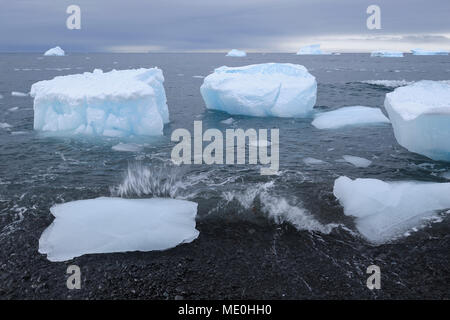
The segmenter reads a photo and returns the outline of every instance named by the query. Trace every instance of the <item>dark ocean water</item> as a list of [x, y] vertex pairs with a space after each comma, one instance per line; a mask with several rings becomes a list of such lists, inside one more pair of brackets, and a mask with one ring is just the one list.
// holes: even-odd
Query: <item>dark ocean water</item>
[[[219, 54], [75, 54], [64, 57], [42, 57], [36, 54], [0, 54], [0, 123], [7, 123], [11, 127], [0, 129], [0, 262], [9, 275], [5, 277], [4, 296], [20, 297], [25, 284], [19, 280], [21, 273], [33, 272], [33, 261], [39, 261], [40, 268], [52, 273], [52, 264], [37, 252], [39, 236], [52, 219], [49, 209], [55, 203], [113, 195], [133, 197], [168, 196], [196, 201], [199, 205], [198, 220], [205, 229], [210, 224], [261, 226], [277, 231], [284, 221], [291, 226], [288, 239], [307, 237], [311, 247], [332, 247], [338, 243], [351, 243], [353, 250], [349, 255], [364, 256], [370, 245], [355, 232], [353, 219], [345, 216], [332, 191], [334, 180], [342, 175], [354, 178], [375, 178], [385, 180], [412, 180], [446, 182], [439, 174], [450, 170], [450, 163], [433, 161], [423, 156], [411, 153], [397, 144], [390, 125], [352, 127], [336, 130], [317, 130], [311, 124], [312, 118], [298, 119], [256, 118], [232, 115], [234, 121], [231, 126], [220, 123], [231, 116], [224, 113], [206, 110], [199, 89], [204, 77], [221, 65], [234, 66], [270, 62], [286, 62], [304, 65], [318, 80], [317, 112], [358, 105], [383, 108], [385, 94], [392, 91], [393, 87], [363, 83], [368, 80], [450, 80], [450, 58], [446, 56], [424, 57], [407, 55], [403, 58], [370, 58], [368, 54], [344, 54], [337, 56], [298, 56], [291, 54], [250, 54], [244, 58], [232, 58]], [[145, 145], [139, 152], [116, 152], [111, 147], [124, 141], [116, 138], [52, 137], [33, 132], [33, 98], [12, 96], [11, 91], [29, 92], [32, 83], [62, 75], [74, 74], [100, 68], [104, 71], [157, 66], [163, 70], [171, 123], [165, 126], [163, 137], [138, 139], [131, 142]], [[280, 129], [280, 174], [276, 176], [261, 176], [257, 165], [194, 165], [175, 168], [170, 163], [170, 154], [174, 144], [170, 140], [171, 132], [178, 128], [192, 129], [194, 120], [202, 120], [204, 128]], [[449, 263], [449, 247], [440, 247], [442, 243], [448, 244], [450, 221], [445, 217], [442, 222], [426, 226], [408, 237], [402, 237], [387, 245], [426, 247], [430, 238], [435, 241], [439, 259], [433, 260], [436, 265]], [[344, 154], [363, 157], [374, 162], [368, 168], [359, 168], [340, 160]], [[326, 164], [313, 166], [302, 161], [308, 157], [324, 160]], [[333, 262], [342, 253], [327, 250], [326, 254]], [[12, 271], [7, 261], [15, 261], [21, 271]], [[133, 183], [144, 174], [150, 175], [148, 182]], [[131, 254], [121, 254], [121, 263], [125, 263]], [[420, 255], [427, 255], [428, 248], [420, 251]], [[32, 297], [49, 296], [36, 294]]]

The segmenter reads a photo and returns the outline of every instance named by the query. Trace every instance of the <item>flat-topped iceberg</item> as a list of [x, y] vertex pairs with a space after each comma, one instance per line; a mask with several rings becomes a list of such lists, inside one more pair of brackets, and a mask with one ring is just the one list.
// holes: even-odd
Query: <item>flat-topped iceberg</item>
[[196, 239], [200, 233], [195, 229], [196, 224], [197, 204], [193, 202], [181, 200], [157, 198], [149, 199], [102, 198], [75, 201], [62, 204], [54, 205], [50, 210], [55, 217], [54, 221], [42, 234], [39, 241], [39, 253], [46, 254], [49, 261], [65, 261], [85, 254], [139, 251], [166, 250], [182, 243], [189, 243]]
[[379, 108], [374, 108], [362, 106], [351, 106], [349, 107], [345, 107], [335, 110], [319, 114], [315, 118], [312, 123], [312, 125], [319, 129], [336, 129], [347, 126], [365, 125], [370, 124], [385, 123], [389, 123], [389, 119], [385, 116]]
[[298, 52], [295, 54], [300, 55], [328, 55], [332, 53], [322, 51], [320, 48], [320, 44], [314, 44], [312, 45], [305, 46], [301, 48], [300, 48]]
[[384, 104], [394, 129], [394, 133], [398, 143], [410, 151], [424, 155], [432, 159], [450, 161], [450, 84], [438, 81], [420, 81], [410, 85], [397, 88], [393, 92], [386, 94], [385, 102]]
[[412, 49], [411, 52], [414, 55], [449, 55], [449, 51], [442, 50], [434, 51], [430, 50], [416, 49]]
[[223, 111], [235, 115], [244, 115], [264, 117], [304, 117], [312, 111], [316, 101], [317, 85], [315, 77], [310, 74], [304, 66], [286, 63], [268, 63], [264, 64], [258, 64], [241, 67], [230, 67], [222, 66], [206, 77], [200, 89], [207, 108]]
[[62, 132], [70, 134], [80, 134], [122, 137], [136, 135], [162, 135], [163, 127], [169, 120], [169, 115], [163, 83], [164, 79], [162, 71], [158, 68], [142, 69], [114, 71], [104, 73], [96, 68], [95, 72], [56, 77], [51, 80], [38, 82], [32, 85], [30, 94], [34, 97], [34, 129], [49, 132]]
[[232, 50], [228, 52], [226, 56], [233, 57], [244, 57], [246, 56], [246, 52], [244, 51], [238, 50], [236, 49], [232, 49]]
[[371, 53], [371, 57], [404, 57], [403, 52], [393, 51], [375, 51]]
[[450, 183], [426, 183], [413, 181], [395, 182], [386, 182], [376, 179], [358, 179], [352, 180], [342, 175], [334, 183], [334, 194], [344, 208], [345, 215], [356, 217], [356, 227], [361, 234], [370, 241], [376, 243], [382, 243], [402, 235], [411, 228], [420, 227], [426, 218], [434, 216], [436, 212], [450, 208]]
[[65, 56], [65, 51], [58, 46], [53, 48], [52, 48], [48, 50], [44, 53], [44, 56]]

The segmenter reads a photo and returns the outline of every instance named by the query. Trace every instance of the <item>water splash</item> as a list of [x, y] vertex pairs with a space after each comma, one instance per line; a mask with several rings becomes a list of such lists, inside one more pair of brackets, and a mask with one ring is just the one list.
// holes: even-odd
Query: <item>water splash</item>
[[144, 196], [157, 197], [166, 197], [175, 198], [179, 189], [182, 185], [181, 180], [181, 170], [177, 167], [165, 165], [157, 166], [146, 166], [139, 162], [134, 163], [130, 163], [124, 177], [123, 181], [118, 185], [110, 188], [111, 195], [128, 198], [131, 197], [140, 197]]

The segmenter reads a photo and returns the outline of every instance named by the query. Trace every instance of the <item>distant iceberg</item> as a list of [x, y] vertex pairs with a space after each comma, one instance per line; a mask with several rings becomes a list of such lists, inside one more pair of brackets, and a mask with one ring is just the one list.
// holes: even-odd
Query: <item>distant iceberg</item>
[[322, 51], [320, 48], [320, 44], [312, 44], [314, 45], [310, 45], [302, 47], [297, 53], [297, 55], [327, 55], [332, 53]]
[[50, 49], [44, 53], [44, 56], [65, 56], [65, 51], [58, 46], [51, 49]]
[[403, 52], [393, 51], [375, 51], [371, 53], [371, 57], [404, 57]]
[[432, 217], [438, 211], [450, 208], [450, 183], [428, 183], [411, 181], [397, 182], [386, 182], [376, 179], [352, 179], [341, 175], [334, 183], [334, 194], [344, 208], [345, 215], [356, 217], [356, 228], [365, 238], [374, 243], [383, 243], [402, 235], [410, 229], [423, 225], [424, 219]]
[[144, 69], [137, 69], [107, 72], [97, 69], [93, 71], [95, 72], [56, 77], [51, 80], [38, 82], [32, 85], [30, 94], [34, 99], [34, 129], [41, 131], [121, 137], [136, 135], [162, 135], [164, 124], [169, 122], [169, 115], [163, 83], [164, 79], [162, 71], [158, 68]]
[[441, 50], [437, 51], [433, 51], [420, 49], [412, 49], [411, 52], [414, 55], [449, 55], [449, 51]]
[[244, 115], [264, 117], [304, 117], [312, 111], [316, 100], [317, 84], [315, 79], [304, 66], [286, 63], [268, 63], [237, 67], [228, 67], [224, 66], [217, 69], [205, 78], [200, 90], [207, 108], [223, 111], [235, 115]]
[[232, 50], [228, 52], [226, 56], [233, 57], [244, 57], [246, 56], [246, 52], [244, 51], [238, 50], [236, 49], [232, 49]]
[[197, 204], [193, 202], [182, 200], [157, 198], [147, 199], [130, 199], [101, 197], [94, 199], [76, 201], [54, 205], [50, 210], [55, 217], [54, 221], [42, 234], [39, 240], [39, 252], [47, 255], [47, 259], [51, 261], [66, 261], [85, 254], [139, 251], [166, 250], [182, 243], [189, 243], [196, 239], [200, 233], [195, 229], [196, 224]]
[[394, 133], [398, 143], [410, 151], [424, 155], [435, 160], [439, 160], [450, 161], [450, 84], [444, 82], [424, 80], [407, 86], [397, 88], [393, 92], [386, 94], [386, 96], [384, 104], [394, 129]]
[[379, 108], [374, 108], [362, 106], [351, 106], [349, 107], [345, 107], [335, 110], [318, 114], [313, 121], [312, 125], [319, 129], [336, 129], [347, 126], [361, 125], [381, 123], [390, 123], [389, 119], [385, 116]]

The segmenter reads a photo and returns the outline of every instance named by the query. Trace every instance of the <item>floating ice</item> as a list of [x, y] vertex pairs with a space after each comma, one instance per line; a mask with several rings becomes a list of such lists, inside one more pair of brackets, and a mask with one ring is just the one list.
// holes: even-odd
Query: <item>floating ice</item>
[[448, 55], [449, 53], [448, 51], [442, 50], [435, 51], [419, 49], [412, 49], [411, 52], [414, 55]]
[[230, 114], [266, 117], [303, 117], [312, 111], [316, 100], [317, 84], [315, 79], [304, 66], [286, 63], [268, 63], [237, 67], [222, 67], [215, 69], [214, 73], [206, 77], [201, 87], [201, 93], [207, 108], [224, 111]]
[[13, 112], [17, 111], [19, 108], [17, 107], [11, 107], [13, 108], [9, 108], [8, 111]]
[[3, 99], [3, 95], [0, 94], [0, 99]]
[[142, 150], [143, 146], [138, 144], [132, 143], [120, 143], [118, 144], [113, 146], [112, 149], [112, 150], [116, 151], [127, 152], [138, 152]]
[[0, 128], [3, 129], [7, 129], [13, 127], [9, 124], [4, 122], [0, 122]]
[[234, 121], [234, 119], [232, 118], [228, 118], [228, 119], [223, 120], [220, 122], [227, 125], [231, 125]]
[[330, 54], [330, 53], [322, 51], [320, 48], [320, 44], [312, 44], [314, 45], [310, 45], [302, 47], [297, 53], [297, 55], [326, 55]]
[[372, 161], [371, 161], [367, 159], [355, 156], [348, 155], [344, 155], [343, 158], [346, 162], [350, 163], [357, 167], [360, 167], [365, 168], [371, 165]]
[[43, 233], [39, 241], [39, 253], [46, 254], [49, 261], [65, 261], [85, 254], [136, 251], [164, 250], [177, 246], [178, 244], [191, 242], [197, 238], [199, 233], [195, 228], [195, 219], [197, 212], [197, 203], [181, 200], [159, 198], [145, 199], [101, 198], [75, 201], [62, 204], [54, 205], [50, 210], [55, 217], [54, 221]]
[[310, 157], [308, 157], [303, 159], [303, 162], [308, 165], [315, 165], [326, 164], [326, 162], [322, 160]]
[[356, 217], [356, 227], [361, 234], [370, 241], [376, 243], [382, 243], [397, 237], [409, 229], [421, 226], [424, 218], [432, 216], [439, 210], [450, 208], [450, 183], [424, 183], [411, 181], [399, 182], [386, 182], [376, 179], [360, 179], [352, 180], [342, 175], [334, 182], [334, 194], [344, 208], [345, 215]]
[[313, 121], [312, 125], [319, 129], [335, 129], [351, 125], [360, 125], [382, 123], [389, 123], [389, 119], [382, 113], [380, 109], [362, 106], [351, 106], [349, 107], [344, 107], [336, 110], [323, 113], [317, 115]]
[[235, 49], [232, 49], [232, 50], [228, 52], [226, 56], [235, 57], [244, 57], [246, 56], [246, 52]]
[[29, 95], [26, 93], [24, 93], [16, 91], [12, 91], [11, 94], [11, 96], [20, 97], [25, 97]]
[[391, 88], [395, 88], [408, 85], [414, 83], [414, 81], [398, 80], [367, 80], [365, 81], [360, 81], [363, 83], [372, 85], [383, 86]]
[[65, 54], [64, 50], [63, 50], [58, 46], [51, 49], [50, 49], [44, 53], [44, 56], [64, 56]]
[[97, 69], [92, 73], [87, 73], [56, 77], [52, 80], [36, 82], [31, 89], [31, 94], [34, 98], [34, 129], [42, 131], [61, 132], [72, 134], [81, 134], [111, 136], [152, 135], [162, 135], [163, 125], [169, 121], [169, 115], [163, 83], [164, 79], [162, 71], [158, 68], [113, 71], [105, 73]]
[[435, 160], [443, 160], [450, 161], [450, 84], [434, 81], [421, 81], [413, 84], [395, 89], [393, 92], [386, 94], [385, 102], [385, 106], [394, 129], [394, 133], [398, 143], [410, 151], [424, 155]]
[[371, 57], [403, 57], [403, 52], [393, 51], [375, 51], [371, 53]]

